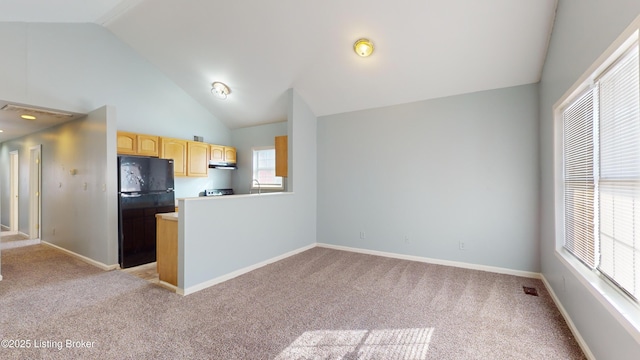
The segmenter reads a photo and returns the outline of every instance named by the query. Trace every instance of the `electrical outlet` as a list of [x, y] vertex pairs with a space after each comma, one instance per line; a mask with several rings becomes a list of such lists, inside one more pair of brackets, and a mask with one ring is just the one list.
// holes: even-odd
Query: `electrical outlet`
[[55, 236], [56, 232], [56, 229], [54, 228], [53, 227], [52, 234], [53, 235]]
[[410, 240], [408, 236], [406, 235], [405, 234], [404, 239], [405, 244], [410, 244]]
[[365, 239], [366, 237], [366, 235], [364, 231], [361, 231], [360, 234], [360, 239]]
[[459, 249], [461, 250], [465, 250], [466, 248], [466, 244], [462, 241], [460, 241], [459, 244]]

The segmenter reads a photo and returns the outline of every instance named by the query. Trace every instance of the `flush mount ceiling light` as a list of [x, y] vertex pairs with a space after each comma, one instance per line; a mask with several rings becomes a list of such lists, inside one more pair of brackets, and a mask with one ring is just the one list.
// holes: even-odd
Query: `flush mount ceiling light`
[[213, 82], [211, 91], [212, 93], [216, 98], [224, 100], [231, 92], [228, 86], [225, 84], [221, 82]]
[[32, 115], [28, 115], [24, 114], [20, 116], [22, 119], [29, 120], [36, 120], [36, 117]]
[[353, 47], [356, 54], [362, 57], [367, 57], [371, 55], [374, 49], [374, 45], [373, 44], [370, 40], [363, 38], [361, 38], [355, 42]]

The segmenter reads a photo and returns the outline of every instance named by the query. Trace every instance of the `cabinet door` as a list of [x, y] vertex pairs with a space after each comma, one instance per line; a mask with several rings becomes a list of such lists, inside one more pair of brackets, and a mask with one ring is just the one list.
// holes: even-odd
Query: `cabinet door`
[[187, 176], [187, 141], [183, 140], [168, 138], [160, 138], [160, 157], [167, 159], [174, 159], [174, 176]]
[[157, 136], [137, 134], [137, 155], [152, 156], [157, 157], [159, 154], [159, 137]]
[[208, 176], [209, 145], [205, 143], [189, 141], [187, 144], [187, 176], [204, 177]]
[[135, 155], [137, 146], [136, 135], [135, 133], [124, 132], [118, 131], [117, 134], [117, 154]]
[[236, 163], [236, 148], [232, 147], [226, 147], [225, 145], [224, 150], [224, 161], [230, 163]]
[[275, 161], [276, 171], [276, 176], [284, 177], [288, 176], [288, 136], [276, 136], [275, 139], [275, 149], [276, 157]]
[[158, 217], [156, 221], [157, 227], [157, 271], [159, 275], [159, 280], [164, 281], [177, 287], [177, 269], [178, 247], [177, 241], [178, 235], [178, 226], [177, 221], [167, 220]]
[[216, 162], [224, 162], [225, 147], [220, 145], [215, 145], [211, 144], [210, 147], [210, 157], [211, 161]]

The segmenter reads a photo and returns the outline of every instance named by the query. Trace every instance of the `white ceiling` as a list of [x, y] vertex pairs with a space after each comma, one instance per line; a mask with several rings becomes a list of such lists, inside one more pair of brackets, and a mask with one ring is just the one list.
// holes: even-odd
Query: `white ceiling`
[[[339, 0], [312, 1], [290, 0], [207, 0], [102, 0], [98, 1], [70, 0], [52, 2], [48, 0], [11, 0], [0, 2], [0, 21], [73, 22], [95, 22], [104, 26], [156, 66], [231, 129], [286, 119], [285, 91], [294, 87], [318, 116], [405, 103], [465, 93], [539, 82], [555, 14], [557, 0]], [[359, 58], [352, 50], [353, 43], [360, 37], [369, 37], [375, 43], [375, 53], [369, 58]], [[222, 102], [210, 94], [212, 81], [222, 81], [231, 87], [232, 94]]]

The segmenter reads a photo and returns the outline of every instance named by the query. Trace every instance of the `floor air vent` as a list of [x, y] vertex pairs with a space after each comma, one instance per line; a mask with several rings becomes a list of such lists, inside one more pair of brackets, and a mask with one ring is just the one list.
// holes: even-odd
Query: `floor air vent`
[[529, 287], [523, 286], [523, 290], [525, 294], [534, 296], [538, 296], [538, 294], [537, 289], [533, 287]]

